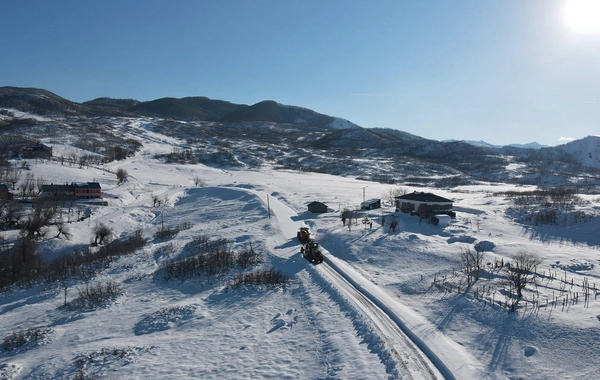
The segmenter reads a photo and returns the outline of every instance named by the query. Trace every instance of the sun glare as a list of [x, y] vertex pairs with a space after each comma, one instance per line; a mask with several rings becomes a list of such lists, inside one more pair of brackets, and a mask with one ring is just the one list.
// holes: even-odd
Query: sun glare
[[579, 33], [600, 33], [600, 0], [567, 0], [565, 7], [565, 16], [568, 27], [572, 30]]

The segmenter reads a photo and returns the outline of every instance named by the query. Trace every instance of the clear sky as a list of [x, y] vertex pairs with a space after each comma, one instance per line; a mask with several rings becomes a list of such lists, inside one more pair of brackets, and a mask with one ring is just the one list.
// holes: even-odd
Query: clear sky
[[389, 127], [436, 140], [455, 139], [480, 140], [495, 144], [539, 142], [550, 146], [600, 133], [600, 0], [590, 0], [581, 9], [568, 5], [576, 0], [392, 0], [388, 1], [320, 0], [70, 0], [4, 0], [0, 1], [0, 86], [40, 87], [79, 103], [99, 97], [132, 98], [144, 101], [164, 97], [205, 96], [249, 105], [268, 99], [347, 119], [364, 127]]

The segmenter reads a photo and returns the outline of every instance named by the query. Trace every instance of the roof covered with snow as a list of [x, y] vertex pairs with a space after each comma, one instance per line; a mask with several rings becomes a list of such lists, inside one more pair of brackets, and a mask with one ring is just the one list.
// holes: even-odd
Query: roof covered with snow
[[416, 201], [430, 203], [452, 203], [453, 201], [449, 199], [436, 195], [432, 193], [419, 192], [415, 191], [416, 192], [405, 194], [406, 195], [397, 196], [396, 199], [405, 200]]

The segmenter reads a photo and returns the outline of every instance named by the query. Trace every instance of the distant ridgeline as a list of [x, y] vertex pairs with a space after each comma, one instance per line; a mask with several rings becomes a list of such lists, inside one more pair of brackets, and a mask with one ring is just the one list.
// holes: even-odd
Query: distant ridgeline
[[120, 160], [135, 155], [142, 145], [141, 137], [128, 134], [127, 126], [135, 119], [144, 120], [155, 132], [186, 141], [183, 146], [173, 146], [172, 152], [155, 157], [169, 163], [204, 164], [209, 166], [257, 168], [267, 164], [277, 168], [342, 175], [383, 183], [447, 188], [484, 182], [495, 182], [536, 185], [545, 187], [576, 186], [584, 191], [596, 192], [600, 176], [600, 137], [592, 136], [556, 147], [492, 146], [488, 144], [459, 141], [440, 141], [427, 139], [394, 129], [361, 127], [347, 120], [318, 113], [305, 108], [280, 104], [269, 99], [249, 106], [205, 97], [165, 98], [142, 102], [131, 99], [98, 98], [84, 103], [73, 102], [45, 90], [32, 88], [0, 87], [0, 155], [7, 158], [6, 152], [14, 151], [15, 141], [30, 141], [33, 136], [44, 142], [19, 153], [24, 158], [53, 156], [46, 148], [70, 135], [73, 146], [89, 153], [86, 162]]

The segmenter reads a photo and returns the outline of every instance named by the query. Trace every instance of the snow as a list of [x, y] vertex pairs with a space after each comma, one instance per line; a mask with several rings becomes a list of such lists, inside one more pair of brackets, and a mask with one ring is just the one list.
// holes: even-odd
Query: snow
[[[55, 285], [36, 285], [0, 294], [0, 324], [4, 337], [13, 332], [42, 328], [44, 337], [12, 351], [0, 350], [0, 378], [72, 378], [81, 375], [112, 378], [271, 378], [275, 379], [320, 378], [429, 378], [425, 372], [418, 374], [417, 354], [407, 351], [404, 363], [394, 356], [394, 347], [405, 343], [390, 339], [393, 329], [385, 326], [382, 318], [356, 304], [350, 290], [326, 268], [336, 269], [405, 331], [445, 377], [460, 379], [503, 379], [526, 378], [566, 379], [597, 378], [597, 358], [600, 353], [600, 305], [595, 291], [586, 303], [581, 291], [584, 280], [600, 289], [598, 218], [568, 226], [528, 226], [512, 219], [506, 211], [511, 202], [493, 192], [516, 189], [512, 186], [486, 185], [446, 189], [407, 189], [433, 193], [454, 200], [458, 217], [442, 227], [394, 210], [392, 206], [362, 212], [358, 224], [342, 225], [339, 210], [359, 207], [366, 187], [367, 197], [380, 197], [390, 186], [343, 177], [265, 168], [252, 171], [192, 165], [165, 165], [153, 157], [186, 143], [152, 131], [152, 118], [123, 122], [122, 130], [145, 143], [142, 151], [133, 158], [99, 167], [85, 168], [31, 160], [32, 173], [54, 183], [100, 181], [108, 207], [81, 205], [92, 213], [89, 219], [69, 224], [74, 237], [69, 241], [48, 236], [39, 242], [40, 253], [48, 260], [90, 244], [92, 226], [97, 222], [107, 223], [119, 238], [141, 228], [149, 244], [133, 255], [120, 257], [93, 279], [92, 284], [113, 280], [122, 285], [125, 293], [109, 306], [91, 310], [63, 308], [64, 292]], [[251, 245], [264, 254], [263, 268], [274, 267], [292, 279], [284, 288], [228, 289], [225, 279], [158, 280], [153, 275], [164, 260], [183, 254], [184, 246], [200, 234], [231, 239], [234, 249]], [[468, 291], [455, 289], [460, 280], [457, 257], [462, 250], [479, 244], [486, 247], [486, 262], [507, 261], [521, 250], [541, 253], [545, 260], [537, 270], [545, 276], [525, 289], [525, 298], [511, 314], [503, 304], [508, 290], [501, 270], [488, 267], [484, 275]], [[295, 236], [300, 225], [306, 225], [325, 251], [326, 263], [314, 265], [301, 258]], [[163, 222], [170, 227], [189, 222], [193, 226], [165, 242], [152, 237]], [[317, 215], [306, 211], [306, 205], [317, 198], [335, 211]], [[70, 282], [66, 301], [72, 302], [83, 282]], [[119, 186], [114, 172], [121, 167], [131, 175], [127, 182]], [[169, 200], [164, 207], [153, 207], [151, 194]], [[207, 187], [194, 188], [193, 176], [204, 178]], [[597, 212], [598, 197], [591, 197], [587, 211]], [[372, 229], [359, 223], [363, 215], [374, 220]], [[392, 217], [399, 223], [396, 232], [388, 231]], [[5, 238], [14, 239], [18, 231], [3, 231]], [[534, 296], [541, 307], [531, 307]], [[545, 303], [557, 296], [558, 304]], [[578, 302], [571, 301], [577, 292]]]
[[336, 117], [330, 124], [331, 127], [337, 129], [346, 129], [358, 127], [353, 123], [347, 120], [342, 118]]
[[600, 168], [600, 136], [595, 136], [591, 135], [579, 140], [558, 146], [561, 150], [572, 155], [580, 162], [584, 165], [589, 167]]

